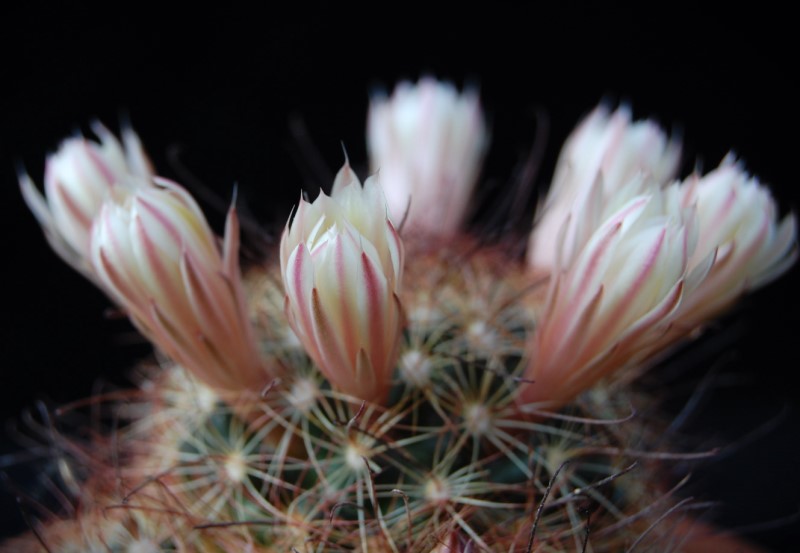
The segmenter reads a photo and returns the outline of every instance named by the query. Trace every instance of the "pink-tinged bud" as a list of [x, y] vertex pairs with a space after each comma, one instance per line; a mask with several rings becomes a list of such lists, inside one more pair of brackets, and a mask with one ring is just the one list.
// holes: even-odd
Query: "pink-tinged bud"
[[156, 179], [154, 186], [118, 191], [102, 208], [93, 227], [91, 242], [91, 261], [94, 272], [103, 286], [128, 313], [138, 328], [175, 361], [183, 366], [208, 385], [219, 390], [259, 390], [271, 379], [260, 356], [247, 315], [238, 262], [239, 229], [237, 216], [232, 208], [228, 214], [222, 252], [198, 205], [181, 186], [163, 179]]
[[588, 241], [568, 263], [557, 267], [552, 277], [547, 299], [532, 338], [529, 366], [526, 378], [533, 381], [525, 384], [521, 394], [522, 402], [556, 406], [591, 386], [599, 379], [635, 360], [664, 334], [683, 295], [685, 273], [696, 242], [695, 214], [681, 207], [677, 185], [661, 190], [656, 187], [649, 193], [636, 196], [628, 200], [597, 228]]
[[403, 245], [387, 214], [386, 200], [375, 176], [367, 180], [363, 187], [346, 163], [337, 176], [330, 197], [323, 193], [311, 204], [302, 199], [296, 213], [284, 231], [280, 247], [281, 267], [286, 295], [285, 306], [289, 322], [308, 353], [336, 389], [373, 403], [384, 400], [389, 390], [403, 324], [403, 316], [398, 296], [403, 266]]
[[670, 140], [656, 124], [649, 120], [632, 122], [630, 110], [624, 106], [611, 113], [602, 104], [582, 121], [567, 140], [560, 155], [550, 189], [537, 214], [535, 227], [529, 241], [528, 264], [536, 270], [550, 271], [555, 267], [559, 253], [565, 261], [574, 257], [597, 228], [586, 225], [583, 215], [604, 205], [622, 188], [638, 177], [662, 185], [674, 178], [680, 160], [680, 146], [675, 140]]
[[787, 270], [796, 260], [797, 222], [793, 214], [787, 215], [779, 224], [776, 204], [768, 189], [744, 171], [742, 166], [729, 156], [714, 170], [702, 177], [694, 175], [681, 184], [684, 205], [694, 207], [698, 217], [698, 245], [690, 261], [691, 277], [688, 292], [679, 310], [676, 327], [690, 329], [702, 324], [721, 312], [747, 291], [761, 287]]
[[99, 143], [81, 137], [69, 139], [63, 142], [57, 152], [47, 158], [44, 177], [46, 199], [38, 190], [27, 174], [20, 174], [20, 185], [25, 201], [43, 228], [52, 247], [66, 261], [85, 274], [89, 273], [89, 244], [92, 223], [114, 188], [131, 186], [131, 181], [149, 183], [152, 176], [152, 168], [143, 150], [137, 135], [130, 128], [122, 131], [122, 144], [102, 124], [94, 123], [93, 130], [100, 139]]
[[372, 169], [379, 174], [393, 221], [405, 221], [403, 229], [411, 232], [446, 237], [458, 232], [464, 222], [472, 193], [478, 178], [482, 159], [488, 143], [488, 133], [477, 93], [469, 90], [460, 94], [451, 84], [439, 82], [431, 78], [422, 78], [417, 85], [406, 82], [399, 84], [390, 98], [376, 97], [371, 101], [368, 119], [367, 136]]
[[551, 274], [549, 294], [530, 347], [531, 359], [527, 376], [535, 382], [526, 384], [521, 401], [559, 405], [610, 373], [641, 362], [683, 338], [721, 312], [746, 291], [760, 286], [784, 272], [796, 259], [796, 218], [791, 214], [778, 223], [775, 203], [768, 191], [730, 158], [705, 177], [694, 176], [681, 183], [668, 183], [677, 168], [679, 149], [650, 121], [631, 123], [629, 112], [623, 108], [610, 115], [602, 106], [593, 112], [572, 135], [563, 149], [552, 185], [529, 243], [528, 258], [531, 268]]

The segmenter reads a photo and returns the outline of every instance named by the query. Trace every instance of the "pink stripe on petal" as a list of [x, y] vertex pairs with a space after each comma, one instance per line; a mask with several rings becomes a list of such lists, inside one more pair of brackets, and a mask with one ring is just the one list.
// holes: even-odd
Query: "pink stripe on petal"
[[737, 202], [737, 191], [735, 186], [730, 188], [724, 199], [717, 208], [712, 218], [708, 221], [709, 229], [717, 229], [724, 226], [726, 221]]
[[629, 327], [625, 334], [621, 337], [621, 341], [631, 342], [637, 339], [645, 332], [655, 325], [663, 324], [665, 325], [670, 322], [669, 318], [680, 305], [683, 296], [685, 284], [681, 279], [656, 306]]
[[92, 223], [91, 217], [85, 213], [63, 186], [56, 185], [54, 192], [60, 199], [72, 218], [76, 219], [80, 226], [84, 228], [87, 233]]
[[[569, 361], [570, 357], [577, 359], [585, 349], [584, 343], [597, 333], [601, 333], [605, 330], [601, 328], [592, 328], [596, 323], [595, 317], [602, 303], [605, 288], [601, 285], [589, 303], [578, 311], [576, 310], [563, 318], [567, 319], [561, 324], [567, 328], [556, 332], [551, 331], [546, 335], [547, 343], [541, 347], [546, 352], [551, 364], [563, 365], [575, 363]], [[562, 366], [557, 369], [567, 372], [566, 368]]]
[[230, 297], [220, 297], [219, 292], [225, 292], [224, 288], [219, 288], [219, 280], [223, 279], [222, 275], [197, 270], [194, 261], [188, 253], [184, 252], [181, 258], [181, 274], [188, 301], [194, 315], [193, 319], [211, 335], [227, 342], [235, 341], [239, 334], [238, 321], [230, 309]]
[[324, 374], [340, 387], [348, 388], [348, 379], [352, 378], [352, 373], [355, 368], [346, 357], [337, 338], [336, 331], [331, 325], [320, 300], [316, 287], [312, 290], [311, 313], [314, 323], [314, 332], [313, 336], [319, 346], [320, 358], [316, 360]]
[[304, 245], [300, 244], [295, 249], [293, 253], [294, 261], [290, 268], [291, 278], [289, 289], [289, 298], [292, 305], [297, 306], [297, 313], [299, 313], [300, 321], [306, 335], [313, 336], [313, 330], [314, 326], [307, 306], [311, 305], [311, 298], [306, 297], [306, 283], [309, 278], [313, 280], [313, 268], [308, 262], [308, 251]]
[[173, 222], [160, 208], [155, 206], [146, 196], [140, 194], [135, 197], [135, 203], [145, 211], [151, 214], [158, 223], [168, 234], [175, 244], [181, 244], [183, 241], [183, 237]]
[[354, 283], [350, 282], [345, 259], [345, 246], [343, 237], [339, 235], [333, 240], [334, 256], [334, 270], [336, 275], [340, 316], [336, 326], [343, 336], [341, 336], [348, 359], [355, 359], [359, 345], [358, 340], [357, 318], [353, 316], [352, 309], [358, 309], [358, 305], [351, 304], [359, 292], [351, 290]]
[[106, 161], [94, 148], [90, 146], [88, 142], [84, 141], [85, 153], [91, 162], [93, 166], [102, 176], [105, 181], [110, 185], [114, 185], [118, 179], [118, 176], [111, 170]]
[[571, 301], [579, 304], [583, 301], [587, 294], [595, 294], [594, 289], [589, 288], [590, 285], [598, 281], [598, 277], [604, 276], [598, 272], [603, 263], [602, 263], [612, 251], [612, 246], [615, 245], [622, 230], [622, 223], [618, 222], [611, 225], [609, 225], [604, 235], [601, 235], [598, 240], [594, 243], [590, 254], [587, 259], [583, 260], [574, 271], [579, 283], [577, 289], [571, 291], [572, 298]]
[[[177, 300], [183, 295], [182, 290], [178, 289], [170, 271], [164, 264], [161, 253], [150, 238], [148, 233], [137, 214], [133, 218], [134, 229], [138, 242], [142, 247], [147, 262], [147, 266], [152, 272], [152, 276], [156, 279], [151, 283], [145, 283], [144, 288], [149, 289], [151, 295], [155, 292], [160, 292], [160, 298], [167, 298]], [[147, 280], [147, 275], [138, 275], [136, 276], [143, 277]]]
[[111, 289], [122, 301], [123, 306], [134, 315], [141, 319], [145, 319], [145, 315], [144, 306], [139, 303], [138, 296], [127, 284], [117, 271], [115, 265], [110, 262], [106, 254], [105, 250], [101, 248], [99, 252], [100, 267], [106, 283]]
[[[190, 346], [175, 328], [173, 323], [159, 309], [155, 302], [151, 301], [148, 303], [147, 316], [144, 320], [146, 324], [146, 330], [153, 334], [152, 339], [162, 350], [176, 362], [185, 366], [190, 370], [195, 373], [204, 367], [204, 363], [197, 363], [192, 354], [195, 349]], [[203, 370], [199, 376], [207, 378], [207, 374]]]
[[378, 363], [385, 363], [387, 351], [386, 334], [384, 311], [384, 304], [387, 299], [380, 294], [384, 292], [372, 263], [368, 256], [362, 252], [361, 259], [367, 299], [367, 317], [369, 328], [370, 357]]
[[649, 281], [652, 275], [656, 260], [659, 256], [664, 245], [667, 229], [663, 227], [650, 247], [649, 246], [646, 254], [641, 264], [636, 278], [629, 284], [622, 297], [618, 299], [613, 309], [604, 315], [604, 320], [610, 321], [612, 325], [628, 311], [639, 295], [642, 289]]

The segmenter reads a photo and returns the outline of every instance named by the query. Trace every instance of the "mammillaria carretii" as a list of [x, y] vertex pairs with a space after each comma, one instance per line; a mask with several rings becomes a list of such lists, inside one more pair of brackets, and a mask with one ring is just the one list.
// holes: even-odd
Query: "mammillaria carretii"
[[[793, 214], [780, 221], [770, 192], [730, 160], [710, 173], [676, 181], [679, 149], [653, 122], [632, 122], [629, 110], [595, 109], [566, 142], [547, 200], [540, 206], [523, 261], [517, 247], [469, 235], [462, 225], [487, 138], [477, 97], [457, 94], [451, 86], [428, 79], [402, 86], [388, 103], [375, 102], [370, 120], [370, 149], [378, 172], [361, 183], [347, 162], [330, 189], [311, 202], [301, 198], [273, 254], [243, 272], [238, 268], [238, 216], [231, 210], [222, 240], [217, 239], [195, 201], [184, 188], [127, 164], [115, 178], [70, 181], [69, 194], [96, 198], [80, 225], [89, 242], [65, 251], [68, 233], [24, 176], [22, 190], [58, 252], [78, 250], [81, 271], [102, 287], [164, 355], [145, 367], [137, 391], [126, 399], [96, 397], [126, 422], [107, 439], [93, 435], [87, 447], [46, 429], [61, 455], [54, 460], [66, 483], [62, 496], [80, 507], [41, 515], [32, 532], [3, 545], [7, 551], [285, 551], [434, 552], [691, 551], [737, 540], [715, 541], [714, 529], [693, 522], [692, 514], [704, 506], [683, 494], [664, 466], [671, 459], [687, 460], [707, 453], [682, 451], [665, 439], [659, 419], [631, 417], [630, 407], [647, 404], [646, 392], [631, 389], [630, 379], [678, 342], [691, 338], [742, 294], [780, 275], [795, 261], [796, 225]], [[400, 133], [399, 124], [411, 125], [409, 146], [429, 145], [430, 151], [384, 150], [379, 133]], [[413, 185], [406, 176], [425, 173], [437, 176]], [[425, 98], [444, 110], [425, 111]], [[407, 204], [410, 208], [405, 228], [399, 225]]]

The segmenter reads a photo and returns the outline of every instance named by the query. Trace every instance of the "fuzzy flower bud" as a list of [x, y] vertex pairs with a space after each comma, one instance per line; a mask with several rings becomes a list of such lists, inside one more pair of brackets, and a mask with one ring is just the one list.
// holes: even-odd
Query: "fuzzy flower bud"
[[138, 328], [174, 360], [211, 387], [223, 390], [259, 390], [270, 378], [261, 359], [247, 315], [238, 264], [239, 228], [235, 211], [231, 209], [228, 215], [222, 253], [198, 205], [181, 186], [163, 179], [155, 179], [155, 186], [118, 191], [103, 207], [95, 223], [91, 240], [91, 260], [94, 271], [104, 287], [128, 313]]
[[346, 163], [336, 177], [331, 196], [322, 193], [312, 204], [302, 200], [292, 221], [287, 224], [280, 246], [281, 269], [286, 294], [285, 307], [289, 322], [308, 353], [335, 388], [359, 398], [375, 402], [384, 400], [389, 389], [402, 329], [403, 317], [398, 295], [403, 267], [403, 245], [387, 215], [386, 199], [375, 177], [367, 179], [363, 187]]
[[795, 215], [788, 215], [778, 224], [776, 204], [768, 189], [744, 171], [742, 166], [729, 155], [717, 169], [702, 177], [694, 175], [681, 184], [682, 200], [685, 206], [694, 206], [698, 217], [698, 245], [690, 261], [694, 282], [678, 313], [678, 326], [688, 328], [700, 325], [726, 308], [747, 291], [761, 287], [787, 270], [797, 258], [796, 242], [797, 224]]
[[131, 129], [123, 129], [122, 136], [123, 147], [113, 134], [100, 124], [96, 122], [93, 127], [95, 133], [100, 139], [99, 143], [80, 137], [72, 138], [63, 142], [57, 152], [47, 158], [44, 177], [46, 198], [37, 189], [27, 174], [20, 174], [20, 185], [25, 201], [43, 228], [52, 247], [65, 261], [85, 274], [89, 273], [89, 244], [92, 223], [114, 188], [127, 185], [132, 180], [149, 183], [153, 171], [137, 136]]
[[693, 212], [681, 208], [678, 188], [673, 186], [663, 190], [657, 188], [629, 199], [598, 228], [572, 261], [557, 269], [552, 278], [546, 304], [533, 337], [527, 377], [534, 382], [524, 385], [522, 401], [557, 405], [587, 388], [602, 377], [634, 360], [664, 334], [683, 295], [685, 273], [696, 239]]
[[603, 205], [622, 187], [640, 174], [658, 185], [667, 183], [675, 176], [680, 158], [680, 146], [675, 140], [670, 140], [656, 124], [649, 120], [632, 122], [630, 110], [624, 106], [611, 113], [602, 104], [583, 120], [567, 140], [561, 152], [549, 192], [536, 217], [537, 223], [529, 241], [528, 262], [533, 269], [553, 270], [558, 253], [567, 260], [576, 254], [596, 229], [587, 225], [583, 217], [586, 212]]
[[369, 112], [367, 134], [372, 169], [379, 173], [392, 219], [400, 222], [406, 216], [404, 230], [445, 237], [458, 233], [465, 219], [470, 198], [478, 177], [483, 156], [488, 143], [488, 133], [477, 94], [468, 90], [461, 94], [450, 84], [439, 82], [431, 78], [424, 78], [416, 85], [406, 82], [399, 84], [391, 98], [377, 97], [372, 99]]

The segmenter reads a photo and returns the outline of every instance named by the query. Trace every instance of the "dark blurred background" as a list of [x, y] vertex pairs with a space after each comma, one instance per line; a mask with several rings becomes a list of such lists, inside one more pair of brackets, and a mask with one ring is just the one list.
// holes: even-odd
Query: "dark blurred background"
[[[0, 187], [6, 212], [0, 221], [10, 248], [2, 271], [6, 293], [2, 310], [1, 421], [15, 421], [38, 401], [53, 407], [127, 381], [129, 369], [150, 351], [124, 321], [107, 318], [108, 300], [52, 254], [18, 193], [15, 168], [21, 164], [41, 184], [44, 158], [63, 138], [98, 118], [116, 131], [121, 117], [130, 117], [161, 174], [210, 190], [226, 202], [238, 182], [241, 204], [270, 230], [281, 227], [301, 187], [311, 190], [320, 183], [309, 170], [307, 140], [317, 148], [331, 175], [342, 163], [342, 142], [356, 166], [365, 167], [364, 127], [369, 90], [426, 74], [479, 86], [491, 124], [493, 141], [483, 175], [484, 184], [502, 190], [535, 142], [538, 123], [547, 122], [544, 156], [536, 183], [547, 185], [561, 143], [578, 120], [601, 100], [630, 102], [636, 117], [652, 117], [684, 136], [684, 174], [697, 165], [710, 170], [732, 148], [763, 181], [771, 184], [784, 212], [798, 207], [797, 41], [788, 15], [752, 5], [747, 13], [705, 11], [668, 3], [657, 12], [606, 5], [588, 8], [571, 2], [552, 7], [493, 4], [470, 9], [460, 2], [447, 14], [432, 16], [431, 8], [406, 5], [347, 14], [338, 6], [303, 6], [293, 14], [259, 14], [230, 10], [189, 10], [170, 15], [133, 6], [126, 13], [105, 11], [77, 1], [55, 7], [30, 4], [2, 8], [0, 107]], [[677, 413], [712, 367], [713, 375], [682, 428], [695, 437], [694, 445], [737, 444], [718, 460], [694, 467], [693, 495], [723, 503], [713, 514], [720, 524], [747, 529], [749, 537], [779, 551], [796, 547], [800, 534], [793, 516], [800, 508], [800, 449], [797, 445], [800, 401], [797, 385], [799, 309], [796, 268], [776, 284], [752, 296], [701, 341], [658, 370], [664, 401]], [[14, 500], [13, 484], [0, 485], [0, 530], [12, 534], [25, 527]], [[16, 474], [9, 461], [21, 458], [7, 436], [0, 446], [0, 469]], [[215, 225], [223, 220], [213, 201], [205, 204]]]

